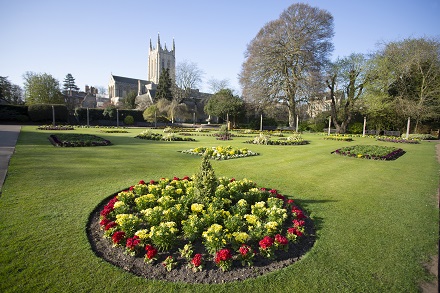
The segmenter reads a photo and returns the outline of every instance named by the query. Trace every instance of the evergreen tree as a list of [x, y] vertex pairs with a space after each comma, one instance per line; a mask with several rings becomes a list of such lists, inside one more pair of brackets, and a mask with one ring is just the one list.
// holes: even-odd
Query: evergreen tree
[[158, 83], [155, 99], [158, 100], [162, 98], [169, 100], [173, 99], [172, 91], [171, 93], [172, 81], [170, 77], [169, 71], [168, 67], [167, 69], [163, 70], [159, 78], [159, 85]]
[[75, 78], [69, 73], [68, 73], [65, 78], [63, 82], [63, 93], [71, 95], [72, 91], [72, 90], [77, 91], [79, 90], [79, 86], [78, 88], [75, 83]]
[[194, 182], [194, 190], [196, 195], [202, 197], [213, 196], [215, 195], [215, 191], [218, 185], [218, 182], [211, 164], [210, 165], [209, 156], [206, 151], [202, 158], [202, 162], [200, 168], [200, 172], [196, 174]]

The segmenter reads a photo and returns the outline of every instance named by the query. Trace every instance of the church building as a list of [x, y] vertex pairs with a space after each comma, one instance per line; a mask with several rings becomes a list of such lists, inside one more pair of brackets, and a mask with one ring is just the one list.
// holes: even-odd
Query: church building
[[117, 105], [126, 97], [129, 92], [133, 91], [137, 92], [136, 103], [142, 106], [140, 107], [145, 107], [153, 103], [160, 75], [164, 70], [168, 69], [173, 83], [175, 80], [175, 68], [176, 64], [175, 59], [175, 43], [173, 39], [172, 50], [167, 50], [166, 43], [163, 49], [160, 42], [160, 36], [158, 35], [156, 47], [153, 46], [150, 38], [150, 43], [148, 59], [148, 64], [149, 68], [148, 73], [148, 80], [137, 79], [133, 78], [118, 76], [111, 74], [108, 87], [109, 97], [112, 104]]

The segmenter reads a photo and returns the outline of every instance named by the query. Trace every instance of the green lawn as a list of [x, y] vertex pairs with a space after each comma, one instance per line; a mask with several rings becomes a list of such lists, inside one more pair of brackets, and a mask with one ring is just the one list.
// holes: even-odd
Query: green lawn
[[[96, 129], [79, 129], [72, 131], [42, 131], [26, 125], [20, 134], [0, 200], [0, 292], [259, 292], [418, 292], [418, 283], [429, 277], [422, 265], [436, 250], [439, 235], [437, 199], [439, 168], [435, 153], [435, 143], [423, 142], [417, 145], [377, 142], [371, 138], [354, 138], [354, 142], [325, 141], [321, 135], [305, 134], [304, 138], [310, 141], [310, 145], [290, 146], [263, 146], [242, 143], [254, 136], [238, 137], [230, 141], [220, 141], [208, 136], [192, 136], [197, 142], [165, 142], [134, 139], [141, 129], [128, 129], [128, 133], [103, 133]], [[275, 188], [282, 194], [295, 199], [314, 219], [317, 230], [317, 240], [314, 246], [300, 261], [280, 271], [247, 281], [218, 285], [196, 285], [147, 280], [132, 275], [98, 258], [91, 250], [85, 230], [89, 214], [106, 197], [141, 180], [189, 176], [197, 172], [201, 161], [200, 157], [183, 154], [179, 152], [196, 146], [230, 145], [234, 147], [247, 147], [261, 156], [211, 162], [216, 175], [251, 179], [261, 186]], [[377, 161], [345, 157], [329, 154], [338, 148], [353, 144], [382, 145], [404, 148], [406, 154], [394, 161]], [[55, 147], [48, 142], [48, 135], [58, 133], [80, 133], [93, 134], [111, 140], [112, 146], [67, 148]]]

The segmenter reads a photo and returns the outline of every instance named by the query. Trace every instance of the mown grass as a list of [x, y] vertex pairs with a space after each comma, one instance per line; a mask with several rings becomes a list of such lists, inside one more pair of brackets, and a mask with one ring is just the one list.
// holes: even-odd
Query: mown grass
[[[435, 143], [423, 142], [418, 145], [399, 145], [407, 154], [394, 161], [375, 161], [337, 156], [329, 154], [338, 148], [352, 144], [396, 146], [392, 143], [377, 142], [370, 138], [355, 138], [353, 142], [326, 141], [319, 135], [303, 135], [311, 144], [299, 146], [266, 146], [243, 144], [253, 136], [235, 138], [229, 141], [220, 141], [208, 136], [195, 136], [197, 142], [173, 142], [147, 141], [134, 138], [142, 129], [128, 129], [128, 133], [100, 133], [98, 129], [79, 129], [75, 133], [95, 134], [112, 141], [112, 147], [56, 148], [48, 142], [49, 131], [39, 131], [29, 125], [22, 129], [0, 200], [0, 292], [270, 292], [418, 292], [419, 281], [429, 278], [422, 264], [437, 250], [439, 218], [436, 195], [438, 184], [439, 165], [435, 158]], [[317, 240], [313, 248], [299, 261], [285, 269], [246, 281], [226, 284], [198, 285], [146, 280], [135, 276], [98, 258], [91, 249], [85, 230], [89, 214], [106, 196], [141, 181], [166, 177], [192, 175], [198, 171], [201, 158], [177, 152], [202, 145], [208, 146], [227, 145], [248, 148], [261, 156], [212, 162], [216, 175], [252, 179], [261, 186], [275, 188], [282, 194], [297, 200], [314, 220], [317, 228]]]

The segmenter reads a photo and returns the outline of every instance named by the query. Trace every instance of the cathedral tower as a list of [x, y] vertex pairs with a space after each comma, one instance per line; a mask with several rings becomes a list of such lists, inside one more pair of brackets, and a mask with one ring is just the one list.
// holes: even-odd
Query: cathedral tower
[[173, 38], [172, 50], [168, 50], [165, 43], [164, 49], [161, 46], [159, 33], [158, 36], [156, 47], [153, 47], [150, 38], [150, 45], [148, 61], [149, 66], [148, 75], [148, 80], [156, 84], [160, 83], [159, 82], [159, 78], [161, 73], [164, 69], [169, 69], [170, 77], [174, 83], [175, 79], [175, 43]]

